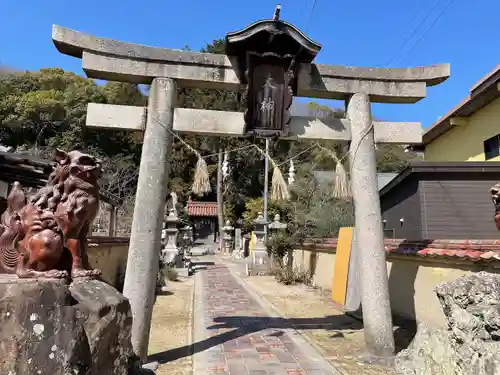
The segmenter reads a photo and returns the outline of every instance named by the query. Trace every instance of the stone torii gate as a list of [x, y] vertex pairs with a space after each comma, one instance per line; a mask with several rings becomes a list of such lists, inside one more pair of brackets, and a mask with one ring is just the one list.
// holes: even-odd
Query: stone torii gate
[[[132, 342], [136, 352], [142, 359], [146, 358], [160, 246], [160, 240], [172, 145], [172, 131], [221, 136], [276, 136], [289, 139], [329, 139], [350, 145], [350, 162], [353, 198], [355, 206], [355, 231], [360, 253], [361, 289], [365, 337], [368, 354], [374, 357], [393, 356], [394, 345], [380, 206], [376, 178], [375, 143], [417, 144], [421, 142], [421, 124], [372, 121], [370, 103], [415, 103], [426, 96], [426, 87], [439, 84], [449, 77], [449, 64], [414, 68], [370, 68], [318, 65], [312, 63], [321, 46], [308, 38], [294, 26], [286, 22], [275, 19], [259, 21], [226, 37], [226, 55], [191, 52], [133, 44], [89, 35], [54, 25], [52, 37], [56, 47], [61, 53], [82, 59], [83, 70], [89, 78], [150, 85], [148, 108], [89, 103], [86, 126], [144, 132], [143, 144], [124, 291], [130, 302], [133, 316]], [[175, 108], [177, 86], [184, 87], [221, 89], [238, 92], [245, 91], [247, 107], [246, 113], [180, 108]], [[346, 100], [346, 119], [320, 119], [312, 117], [291, 117], [289, 111], [293, 96]]]

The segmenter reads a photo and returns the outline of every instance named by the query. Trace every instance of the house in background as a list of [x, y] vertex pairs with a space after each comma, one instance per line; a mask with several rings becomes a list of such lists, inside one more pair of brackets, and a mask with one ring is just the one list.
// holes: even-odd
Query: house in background
[[423, 133], [422, 145], [411, 147], [417, 151], [424, 151], [424, 161], [454, 162], [463, 161], [500, 161], [500, 64], [494, 70], [484, 77], [472, 87], [467, 98], [441, 118]]
[[[316, 180], [319, 186], [323, 187], [328, 186], [333, 186], [336, 176], [335, 171], [314, 171], [313, 173]], [[377, 179], [379, 191], [381, 189], [386, 185], [394, 178], [399, 174], [397, 173], [377, 173]]]
[[[471, 240], [498, 239], [498, 232], [493, 220], [494, 208], [490, 194], [490, 188], [500, 180], [500, 163], [480, 162], [434, 162], [416, 161], [400, 173], [377, 173], [384, 230], [385, 237], [413, 241], [432, 239]], [[334, 186], [335, 171], [315, 171], [314, 175], [319, 185], [326, 187]]]
[[194, 226], [194, 233], [197, 238], [203, 238], [213, 234], [214, 243], [217, 239], [218, 229], [217, 202], [201, 201], [194, 201], [189, 198], [187, 204], [187, 213], [189, 217], [193, 222]]
[[500, 163], [480, 162], [424, 162], [415, 162], [399, 174], [380, 190], [380, 198], [385, 238], [412, 240], [440, 239], [461, 240], [473, 239], [477, 240], [498, 238], [498, 231], [493, 220], [494, 208], [490, 194], [490, 188], [500, 180]]

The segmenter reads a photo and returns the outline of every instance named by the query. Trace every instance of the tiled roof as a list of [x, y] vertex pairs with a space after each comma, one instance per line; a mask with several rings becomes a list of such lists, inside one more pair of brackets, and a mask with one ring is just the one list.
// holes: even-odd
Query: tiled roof
[[476, 262], [481, 261], [500, 261], [500, 240], [431, 240], [416, 242], [411, 242], [400, 240], [385, 239], [384, 243], [386, 252], [391, 254], [406, 255], [414, 255], [424, 257], [466, 259]]
[[[461, 259], [469, 260], [475, 262], [483, 262], [500, 261], [500, 240], [441, 240], [437, 239], [433, 240], [413, 241], [386, 239], [384, 241], [384, 248], [387, 254], [426, 257], [426, 258]], [[309, 248], [313, 247], [327, 249], [336, 249], [337, 245], [337, 238], [330, 238], [332, 239], [314, 240], [306, 241], [301, 247]]]
[[187, 205], [188, 209], [188, 216], [207, 217], [217, 217], [217, 202], [201, 202], [193, 201], [189, 200]]

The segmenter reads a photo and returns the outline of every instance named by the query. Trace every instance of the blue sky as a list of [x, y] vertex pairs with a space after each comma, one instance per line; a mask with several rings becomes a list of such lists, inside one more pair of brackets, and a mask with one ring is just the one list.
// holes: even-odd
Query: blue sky
[[[362, 0], [352, 1], [317, 0], [315, 11], [311, 12], [313, 0], [282, 0], [281, 18], [294, 24], [324, 47], [315, 62], [336, 65], [367, 66], [385, 66], [430, 10], [435, 9], [421, 28], [417, 30], [407, 46], [396, 57], [390, 66], [403, 67], [450, 63], [452, 75], [444, 84], [429, 89], [427, 98], [414, 105], [377, 104], [373, 106], [374, 115], [380, 119], [396, 121], [421, 121], [424, 126], [429, 126], [466, 96], [473, 83], [500, 63], [500, 50], [496, 33], [500, 11], [500, 0]], [[23, 70], [34, 70], [44, 67], [57, 67], [83, 74], [80, 60], [59, 54], [51, 42], [51, 24], [57, 24], [91, 34], [132, 42], [171, 48], [182, 48], [187, 45], [195, 51], [215, 39], [223, 37], [226, 32], [237, 30], [258, 19], [271, 17], [277, 1], [262, 0], [242, 1], [214, 0], [185, 0], [181, 1], [163, 0], [100, 0], [73, 1], [53, 0], [0, 0], [0, 13], [4, 15], [0, 24], [0, 65]], [[451, 5], [419, 44], [412, 48], [436, 18], [449, 1]], [[337, 107], [339, 102], [321, 101]]]

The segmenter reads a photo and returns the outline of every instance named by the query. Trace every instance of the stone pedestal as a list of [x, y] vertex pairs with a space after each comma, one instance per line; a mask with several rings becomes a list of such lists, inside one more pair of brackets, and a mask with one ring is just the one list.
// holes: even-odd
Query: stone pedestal
[[190, 252], [192, 245], [190, 234], [191, 227], [189, 226], [185, 226], [181, 228], [181, 246], [185, 257], [190, 255]]
[[248, 233], [242, 236], [242, 242], [243, 246], [242, 253], [243, 258], [246, 258], [250, 256], [251, 252], [250, 247], [251, 249], [251, 244], [250, 246], [251, 241], [252, 233]]
[[112, 375], [128, 375], [141, 373], [138, 367], [134, 370], [131, 366], [135, 358], [131, 342], [132, 316], [128, 300], [108, 284], [95, 280], [78, 281], [69, 286], [62, 280], [45, 280], [23, 279], [8, 275], [0, 275], [0, 354], [2, 358], [0, 362], [0, 374], [25, 375], [41, 374], [60, 375], [74, 374], [85, 375], [107, 374]]
[[224, 236], [224, 242], [223, 240], [224, 246], [224, 254], [228, 255], [232, 253], [233, 249], [233, 235], [234, 227], [231, 226], [231, 222], [227, 219], [226, 224], [223, 228]]
[[234, 239], [235, 243], [234, 248], [235, 248], [234, 253], [236, 258], [242, 258], [243, 256], [242, 252], [243, 248], [243, 242], [241, 228], [235, 228], [235, 235]]
[[183, 272], [187, 276], [192, 275], [191, 248], [191, 242], [190, 238], [189, 233], [191, 227], [187, 226], [183, 226], [185, 227], [181, 228], [182, 235], [180, 243], [181, 243], [181, 247], [180, 254], [182, 266]]
[[234, 234], [234, 248], [233, 257], [239, 259], [245, 258], [244, 257], [244, 246], [242, 232], [243, 219], [238, 219]]
[[188, 225], [185, 228], [187, 229], [187, 233], [189, 238], [189, 243], [190, 247], [192, 247], [194, 243], [193, 228], [192, 226]]
[[265, 247], [266, 226], [270, 223], [265, 219], [260, 211], [257, 218], [254, 222], [255, 227], [253, 233], [255, 237], [255, 241], [253, 245], [253, 253], [252, 260], [253, 266], [258, 266], [266, 264], [269, 262], [269, 259], [266, 246]]
[[175, 214], [174, 210], [171, 209], [167, 218], [165, 221], [166, 223], [166, 243], [163, 249], [161, 254], [161, 258], [165, 264], [169, 264], [178, 267], [182, 267], [179, 251], [179, 249], [177, 246], [177, 239], [178, 231], [177, 226], [180, 222], [179, 218]]

